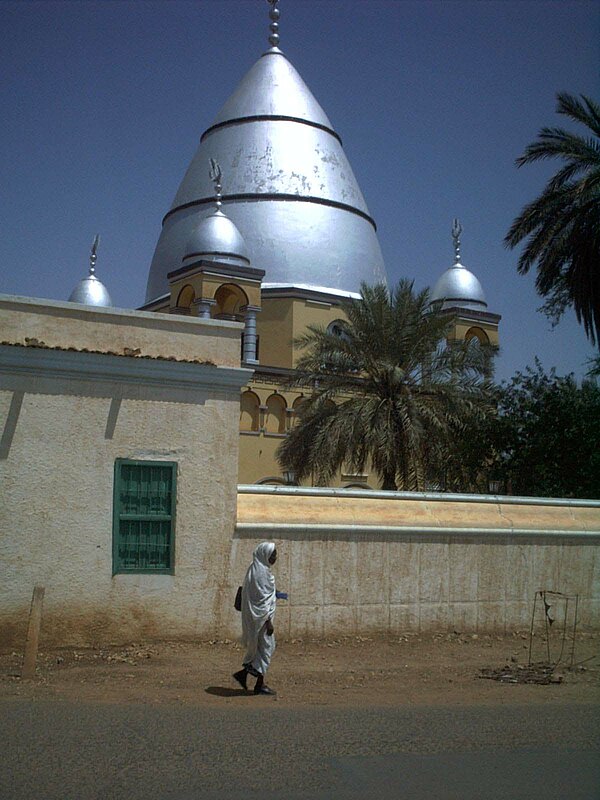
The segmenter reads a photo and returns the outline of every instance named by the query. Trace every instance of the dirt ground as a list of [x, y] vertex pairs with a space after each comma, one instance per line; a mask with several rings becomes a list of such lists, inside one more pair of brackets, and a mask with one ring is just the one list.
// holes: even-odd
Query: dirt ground
[[[297, 640], [279, 641], [267, 682], [278, 691], [276, 698], [260, 697], [244, 693], [230, 675], [241, 666], [242, 647], [236, 642], [140, 642], [99, 648], [69, 648], [39, 651], [36, 679], [21, 680], [22, 653], [13, 650], [0, 655], [0, 698], [19, 697], [94, 702], [168, 704], [251, 707], [266, 703], [288, 706], [360, 706], [588, 703], [600, 703], [600, 634], [578, 634], [574, 649], [574, 665], [570, 667], [572, 640], [566, 640], [561, 661], [553, 670], [525, 670], [529, 657], [529, 636], [526, 632], [503, 636], [456, 634], [415, 635], [380, 638], [358, 637], [320, 641]], [[533, 638], [532, 663], [557, 662], [561, 647], [560, 636], [550, 640], [550, 661], [545, 639]], [[502, 681], [482, 677], [487, 671], [502, 677]], [[525, 679], [548, 681], [544, 684], [521, 682]]]

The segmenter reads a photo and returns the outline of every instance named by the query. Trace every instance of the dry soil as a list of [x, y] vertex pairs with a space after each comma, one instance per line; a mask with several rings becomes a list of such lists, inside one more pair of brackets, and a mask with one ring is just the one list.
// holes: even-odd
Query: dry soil
[[[582, 703], [600, 703], [600, 634], [577, 634], [571, 667], [572, 640], [565, 641], [560, 662], [551, 673], [539, 671], [539, 677], [550, 683], [521, 683], [524, 678], [535, 680], [538, 672], [524, 669], [529, 664], [529, 635], [525, 631], [502, 636], [454, 634], [410, 635], [383, 638], [357, 637], [316, 641], [293, 639], [279, 642], [267, 681], [277, 692], [275, 699], [245, 694], [230, 675], [241, 666], [242, 648], [237, 642], [138, 642], [95, 648], [68, 648], [39, 651], [36, 679], [25, 681], [20, 678], [23, 653], [13, 650], [0, 655], [0, 697], [22, 697], [107, 702], [252, 707], [259, 703], [276, 703], [287, 706], [363, 706]], [[556, 663], [562, 647], [559, 635], [550, 640], [550, 660], [546, 641], [538, 636], [533, 638], [531, 660], [536, 664]], [[496, 671], [503, 681], [482, 677], [492, 671]]]

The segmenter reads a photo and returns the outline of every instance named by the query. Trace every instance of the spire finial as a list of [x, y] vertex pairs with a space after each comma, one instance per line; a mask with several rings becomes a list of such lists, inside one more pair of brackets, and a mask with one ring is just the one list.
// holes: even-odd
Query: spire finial
[[95, 267], [97, 259], [97, 251], [100, 239], [99, 234], [96, 234], [92, 246], [89, 259], [89, 272], [90, 276], [93, 276], [95, 272]]
[[210, 158], [209, 161], [210, 166], [209, 175], [210, 180], [213, 181], [215, 189], [215, 203], [217, 211], [219, 211], [222, 204], [221, 200], [222, 196], [221, 192], [222, 188], [221, 180], [222, 176], [222, 172], [219, 163], [214, 158]]
[[278, 47], [280, 39], [279, 34], [279, 22], [280, 12], [277, 6], [279, 0], [268, 0], [268, 2], [271, 7], [269, 14], [270, 20], [271, 18], [269, 41], [272, 47]]
[[452, 228], [452, 237], [454, 245], [455, 255], [455, 263], [460, 264], [460, 237], [463, 230], [459, 220], [456, 218], [454, 218]]

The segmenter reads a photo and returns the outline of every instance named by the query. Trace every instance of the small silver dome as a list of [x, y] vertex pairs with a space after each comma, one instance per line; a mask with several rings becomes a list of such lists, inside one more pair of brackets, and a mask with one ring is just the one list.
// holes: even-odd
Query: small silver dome
[[113, 304], [107, 289], [104, 285], [94, 274], [91, 274], [79, 281], [71, 293], [68, 299], [71, 302], [92, 306], [101, 307], [112, 307]]
[[443, 273], [436, 283], [431, 293], [430, 298], [432, 303], [443, 301], [442, 308], [458, 306], [465, 308], [486, 308], [487, 304], [482, 287], [477, 277], [458, 261]]
[[249, 265], [250, 261], [247, 247], [243, 237], [234, 223], [221, 210], [217, 210], [209, 216], [202, 219], [192, 233], [186, 244], [183, 257], [184, 262], [197, 258], [210, 261], [217, 261], [232, 264]]

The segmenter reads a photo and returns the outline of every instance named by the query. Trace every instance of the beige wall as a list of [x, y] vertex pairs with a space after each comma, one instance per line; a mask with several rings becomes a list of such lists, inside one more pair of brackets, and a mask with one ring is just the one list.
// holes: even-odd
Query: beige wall
[[290, 369], [295, 367], [300, 350], [293, 348], [292, 341], [305, 333], [308, 325], [328, 326], [333, 321], [345, 317], [338, 304], [308, 299], [303, 297], [273, 297], [265, 296], [262, 302], [262, 309], [257, 318], [257, 330], [260, 337], [260, 364]]
[[257, 316], [257, 332], [260, 337], [259, 350], [259, 359], [261, 364], [285, 368], [291, 368], [293, 363], [292, 353], [293, 325], [293, 300], [289, 298], [272, 298], [263, 297], [261, 311]]
[[233, 542], [231, 594], [249, 562], [253, 548], [261, 540], [275, 540], [280, 555], [276, 567], [278, 588], [289, 593], [289, 601], [278, 604], [278, 628], [283, 635], [310, 636], [444, 630], [499, 632], [529, 628], [535, 591], [544, 589], [580, 595], [579, 625], [597, 630], [600, 626], [600, 503], [525, 500], [458, 496], [263, 487], [239, 487], [237, 532]]
[[240, 367], [240, 336], [244, 326], [240, 323], [185, 317], [167, 314], [106, 308], [94, 308], [72, 303], [0, 295], [0, 343], [17, 344], [76, 350], [85, 350], [123, 355], [133, 353], [137, 356], [213, 363], [221, 366]]
[[[197, 636], [207, 638], [217, 635], [226, 597], [231, 537], [235, 521], [240, 386], [248, 380], [251, 371], [213, 365], [26, 347], [0, 346], [0, 563], [0, 642], [5, 646], [23, 646], [33, 585], [46, 586], [41, 645], [130, 641], [135, 637]], [[177, 462], [177, 505], [174, 574], [112, 574], [113, 475], [116, 458]], [[189, 336], [195, 347], [188, 353], [199, 362], [218, 359], [228, 362], [231, 330], [239, 338], [239, 330], [228, 323], [197, 324], [195, 320], [168, 319], [182, 337]], [[32, 328], [45, 342], [70, 342], [72, 316], [55, 305], [55, 315], [41, 311]], [[139, 315], [122, 313], [118, 329], [103, 322], [99, 347], [110, 347], [126, 328], [135, 329]], [[157, 320], [157, 328], [144, 329], [155, 347], [165, 353], [172, 344], [172, 329]], [[98, 312], [77, 309], [79, 326], [97, 328]], [[82, 329], [77, 334], [79, 343], [96, 334]], [[223, 330], [223, 347], [214, 347], [220, 325]], [[19, 320], [12, 320], [11, 332], [20, 329]], [[8, 330], [3, 325], [0, 340], [6, 341]]]

